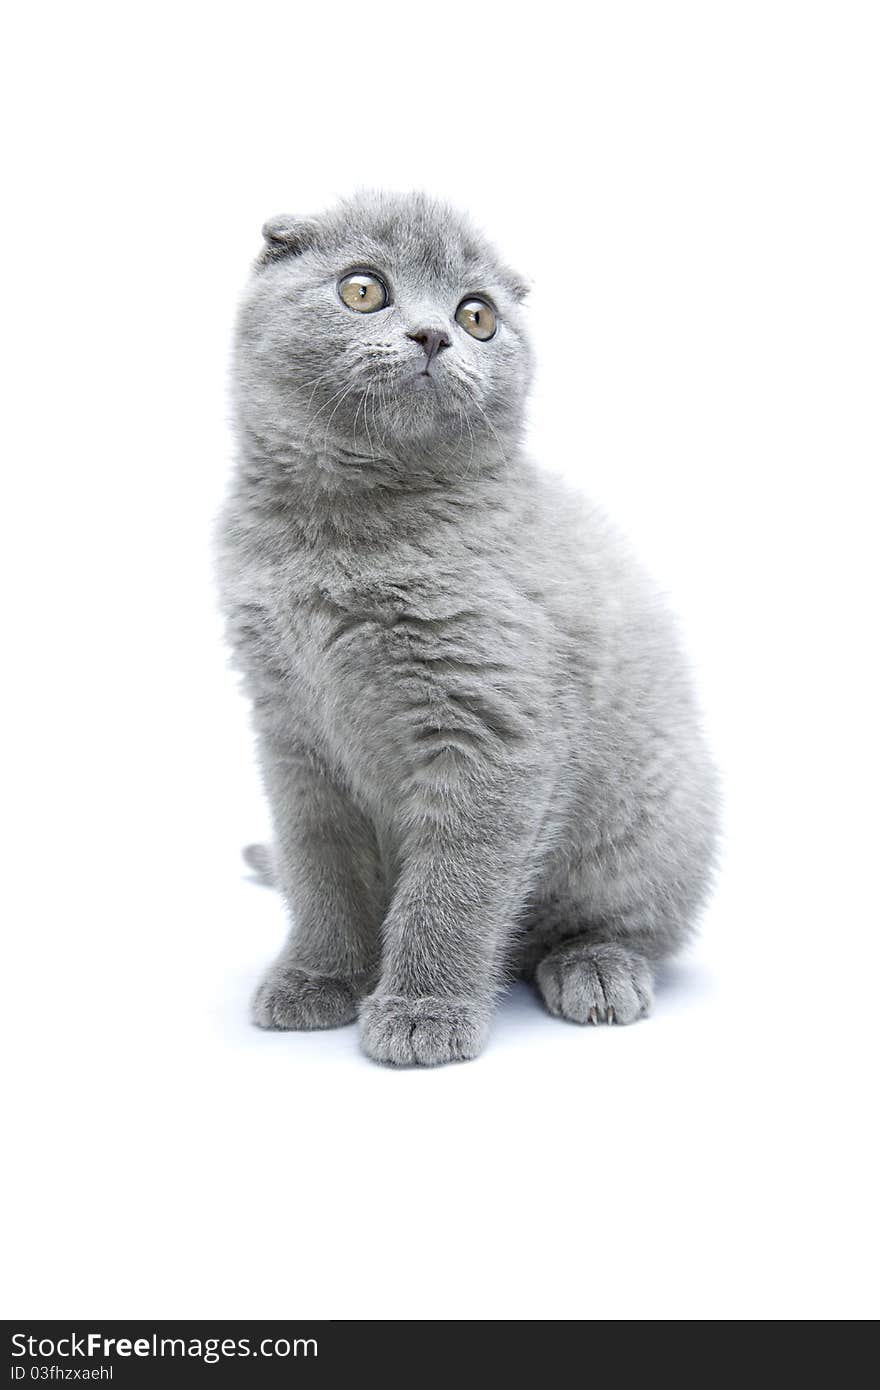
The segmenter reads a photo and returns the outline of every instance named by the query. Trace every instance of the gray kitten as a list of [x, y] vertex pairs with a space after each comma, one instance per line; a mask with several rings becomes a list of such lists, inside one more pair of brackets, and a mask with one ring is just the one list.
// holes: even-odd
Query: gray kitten
[[533, 366], [522, 310], [524, 285], [464, 218], [426, 196], [358, 195], [322, 217], [272, 219], [241, 308], [234, 370], [240, 461], [221, 527], [221, 576], [230, 639], [250, 695], [262, 769], [274, 821], [273, 871], [294, 922], [289, 940], [255, 994], [252, 1015], [261, 1027], [284, 1029], [332, 1028], [359, 1017], [362, 1046], [378, 1062], [434, 1064], [474, 1057], [485, 1045], [495, 993], [507, 975], [526, 973], [553, 1014], [580, 1023], [631, 1023], [649, 1012], [656, 965], [684, 943], [708, 887], [716, 832], [716, 779], [700, 732], [690, 682], [670, 617], [618, 536], [599, 513], [537, 470], [521, 451], [524, 404]]

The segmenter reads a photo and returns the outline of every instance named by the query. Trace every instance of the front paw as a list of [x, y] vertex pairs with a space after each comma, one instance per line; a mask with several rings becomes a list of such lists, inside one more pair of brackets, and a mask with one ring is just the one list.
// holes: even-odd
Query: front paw
[[337, 1027], [352, 1022], [356, 1016], [358, 1000], [364, 992], [360, 982], [340, 977], [330, 977], [308, 972], [296, 966], [273, 966], [254, 994], [251, 1009], [252, 1021], [261, 1028], [280, 1030], [305, 1030]]
[[473, 1058], [482, 1051], [488, 1034], [489, 1012], [487, 1007], [463, 1000], [434, 997], [409, 998], [393, 995], [373, 994], [363, 1001], [360, 1012], [360, 1036], [363, 1050], [375, 1061], [397, 1065], [439, 1065]]

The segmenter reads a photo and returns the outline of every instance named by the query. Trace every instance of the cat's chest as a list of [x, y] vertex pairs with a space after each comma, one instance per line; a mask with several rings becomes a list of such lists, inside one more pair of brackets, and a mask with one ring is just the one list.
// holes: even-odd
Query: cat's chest
[[369, 576], [325, 572], [319, 581], [291, 592], [285, 618], [289, 663], [289, 684], [300, 726], [309, 729], [335, 762], [348, 770], [348, 776], [363, 775], [380, 782], [391, 775], [404, 749], [418, 746], [425, 722], [437, 721], [436, 711], [449, 699], [449, 683], [479, 664], [479, 643], [474, 614], [461, 596], [431, 576], [406, 566]]
[[402, 666], [429, 660], [432, 653], [439, 658], [462, 628], [469, 611], [467, 605], [448, 578], [428, 574], [416, 567], [401, 565], [370, 574], [330, 569], [293, 588], [287, 618], [296, 653], [329, 678], [342, 667], [347, 669], [362, 663], [362, 674], [395, 671]]

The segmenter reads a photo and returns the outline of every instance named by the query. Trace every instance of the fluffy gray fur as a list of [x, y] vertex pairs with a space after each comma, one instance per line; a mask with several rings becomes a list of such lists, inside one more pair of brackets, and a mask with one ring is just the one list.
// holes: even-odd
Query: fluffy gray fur
[[[252, 850], [251, 865], [276, 878], [290, 911], [292, 934], [255, 994], [252, 1017], [263, 1028], [308, 1029], [359, 1022], [363, 1048], [380, 1062], [434, 1064], [474, 1057], [484, 1046], [498, 985], [513, 972], [529, 976], [552, 1014], [580, 1023], [630, 1023], [649, 1012], [656, 967], [685, 941], [708, 887], [716, 832], [716, 780], [699, 728], [690, 681], [670, 616], [620, 538], [599, 512], [537, 469], [521, 450], [524, 404], [532, 369], [521, 282], [463, 216], [424, 196], [369, 194], [316, 218], [270, 221], [239, 314], [234, 379], [240, 459], [220, 529], [222, 590], [230, 640], [252, 702], [259, 757], [275, 826], [271, 857]], [[356, 313], [339, 298], [339, 277], [361, 266], [379, 272], [392, 298], [380, 312]], [[493, 339], [478, 342], [454, 321], [457, 304], [476, 292], [493, 302], [499, 323]], [[410, 335], [429, 328], [451, 339], [432, 361]]]

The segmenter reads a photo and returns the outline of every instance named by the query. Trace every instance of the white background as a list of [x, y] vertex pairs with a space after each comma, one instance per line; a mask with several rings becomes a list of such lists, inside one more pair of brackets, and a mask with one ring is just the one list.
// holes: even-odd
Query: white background
[[[7, 993], [6, 1316], [706, 1319], [876, 1316], [877, 777], [873, 680], [880, 240], [877, 7], [848, 3], [396, 4], [21, 5], [4, 39], [4, 426], [2, 515]], [[266, 1036], [247, 1024], [247, 996], [285, 931], [280, 901], [243, 877], [238, 847], [267, 828], [242, 701], [226, 668], [211, 582], [210, 529], [231, 463], [226, 380], [234, 303], [268, 214], [313, 211], [359, 184], [425, 188], [467, 206], [533, 281], [532, 317], [539, 364], [531, 449], [601, 499], [632, 536], [681, 611], [726, 788], [726, 862], [697, 948], [671, 971], [652, 1020], [629, 1029], [583, 1030], [551, 1019], [524, 988], [504, 1002], [483, 1059], [434, 1072], [381, 1070], [360, 1057], [355, 1032]]]

